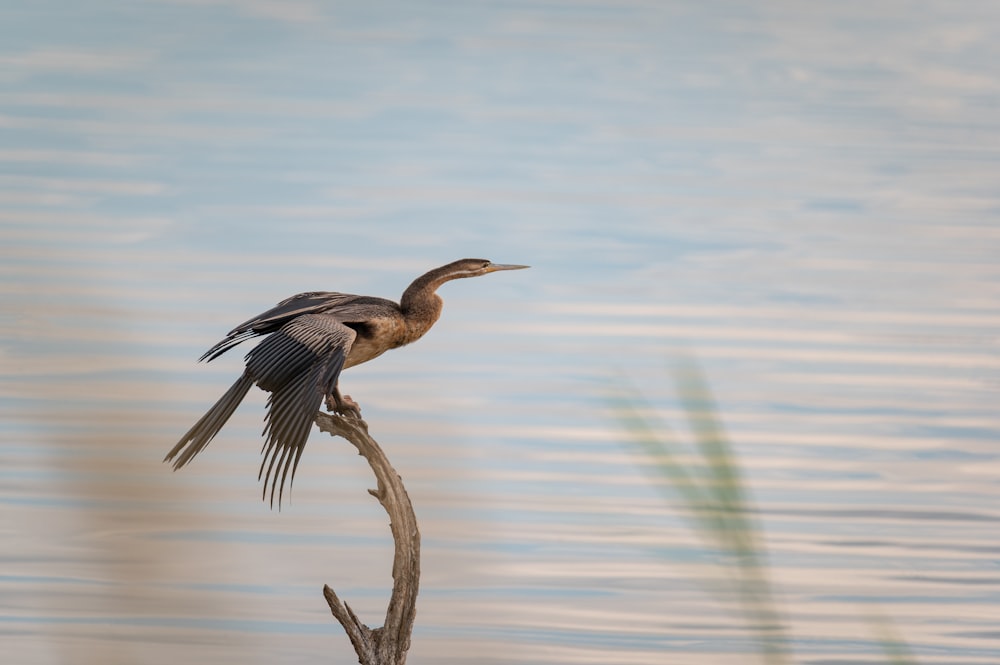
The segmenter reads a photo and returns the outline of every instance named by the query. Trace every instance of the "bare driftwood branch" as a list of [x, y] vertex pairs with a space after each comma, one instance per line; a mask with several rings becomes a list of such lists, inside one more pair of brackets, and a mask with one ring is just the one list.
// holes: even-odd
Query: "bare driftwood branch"
[[378, 444], [368, 433], [367, 424], [359, 417], [335, 415], [319, 412], [315, 420], [321, 430], [348, 440], [369, 463], [377, 479], [377, 490], [368, 490], [381, 504], [389, 516], [395, 551], [392, 575], [394, 583], [383, 627], [372, 629], [362, 623], [350, 607], [326, 584], [323, 591], [332, 613], [344, 628], [356, 651], [361, 665], [404, 665], [415, 617], [415, 606], [419, 583], [420, 537], [415, 514], [400, 477], [391, 465]]

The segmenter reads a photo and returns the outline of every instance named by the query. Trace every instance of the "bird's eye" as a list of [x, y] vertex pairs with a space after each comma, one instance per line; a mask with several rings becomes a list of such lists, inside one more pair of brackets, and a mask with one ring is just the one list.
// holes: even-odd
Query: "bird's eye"
[[484, 261], [482, 265], [482, 268], [486, 268], [490, 266], [492, 262], [488, 261]]

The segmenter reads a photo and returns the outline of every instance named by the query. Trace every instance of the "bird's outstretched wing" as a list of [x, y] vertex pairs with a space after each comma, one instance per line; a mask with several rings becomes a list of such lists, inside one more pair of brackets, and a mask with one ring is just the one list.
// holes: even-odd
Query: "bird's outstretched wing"
[[275, 331], [297, 317], [307, 314], [334, 310], [359, 298], [359, 296], [334, 292], [306, 292], [287, 298], [265, 312], [242, 323], [229, 332], [226, 337], [203, 354], [198, 360], [210, 361], [247, 339]]
[[246, 373], [261, 388], [271, 393], [268, 400], [268, 411], [264, 433], [266, 437], [259, 477], [263, 477], [265, 499], [269, 483], [272, 506], [276, 487], [280, 504], [286, 477], [292, 482], [315, 416], [325, 396], [333, 392], [356, 334], [352, 329], [339, 322], [336, 316], [325, 314], [301, 314], [282, 326], [246, 355]]
[[173, 461], [173, 468], [176, 470], [188, 463], [191, 459], [207, 446], [233, 414], [254, 383], [252, 378], [245, 371], [230, 388], [182, 437], [166, 456], [163, 461]]

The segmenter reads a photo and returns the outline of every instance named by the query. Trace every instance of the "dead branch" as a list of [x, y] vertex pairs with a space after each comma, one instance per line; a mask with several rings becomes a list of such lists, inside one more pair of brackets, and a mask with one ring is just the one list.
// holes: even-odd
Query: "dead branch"
[[354, 647], [361, 665], [404, 665], [415, 617], [415, 606], [419, 583], [420, 537], [415, 514], [403, 483], [376, 441], [368, 433], [367, 423], [359, 417], [335, 415], [319, 412], [315, 420], [321, 430], [348, 440], [369, 463], [377, 480], [377, 490], [368, 490], [380, 503], [388, 514], [395, 547], [393, 567], [393, 588], [383, 627], [372, 629], [363, 624], [347, 604], [341, 600], [329, 586], [325, 585], [323, 591], [332, 613], [344, 628]]

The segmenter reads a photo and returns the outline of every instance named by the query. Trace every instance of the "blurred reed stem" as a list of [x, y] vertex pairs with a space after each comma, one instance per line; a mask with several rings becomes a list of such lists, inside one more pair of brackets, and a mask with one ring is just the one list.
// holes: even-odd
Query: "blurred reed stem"
[[704, 543], [726, 561], [723, 590], [737, 599], [738, 608], [756, 639], [763, 662], [772, 665], [789, 663], [789, 646], [784, 626], [774, 602], [764, 551], [754, 513], [734, 452], [719, 421], [710, 391], [695, 365], [688, 363], [678, 367], [675, 373], [677, 389], [694, 438], [693, 450], [700, 459], [687, 464], [681, 460], [687, 451], [674, 440], [669, 427], [659, 419], [653, 421], [655, 410], [636, 389], [623, 386], [612, 399], [616, 414], [629, 433], [632, 447], [643, 456], [642, 468], [650, 472], [658, 489], [672, 502], [678, 494], [683, 503], [684, 514]]
[[[745, 485], [736, 456], [719, 418], [710, 390], [697, 365], [692, 362], [678, 363], [674, 373], [676, 389], [693, 435], [693, 445], [687, 448], [677, 442], [670, 427], [657, 415], [657, 411], [639, 391], [621, 381], [611, 399], [617, 417], [631, 435], [630, 445], [641, 457], [640, 466], [652, 475], [655, 487], [672, 503], [678, 495], [682, 501], [683, 513], [706, 546], [718, 554], [727, 565], [722, 569], [724, 601], [734, 597], [750, 631], [755, 635], [762, 661], [769, 665], [784, 665], [791, 662], [790, 647], [787, 631], [775, 603], [761, 531], [754, 517], [756, 511]], [[893, 630], [888, 620], [875, 617], [868, 620], [890, 665], [916, 665], [917, 661], [905, 643]], [[696, 452], [698, 459], [689, 463], [681, 460]]]

